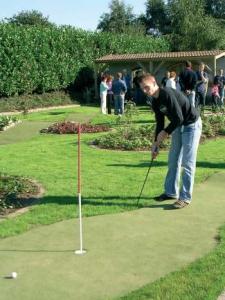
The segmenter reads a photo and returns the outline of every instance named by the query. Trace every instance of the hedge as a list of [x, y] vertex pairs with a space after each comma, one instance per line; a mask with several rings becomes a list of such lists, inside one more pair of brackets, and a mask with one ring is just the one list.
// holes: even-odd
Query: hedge
[[69, 26], [53, 27], [19, 26], [11, 24], [0, 24], [0, 96], [9, 96], [35, 92], [41, 93], [47, 91], [55, 90], [65, 88], [72, 83], [81, 69], [85, 67], [93, 68], [93, 63], [96, 58], [111, 53], [132, 53], [169, 51], [169, 45], [167, 41], [162, 38], [140, 37], [136, 36], [118, 35], [107, 33], [99, 33], [80, 30]]

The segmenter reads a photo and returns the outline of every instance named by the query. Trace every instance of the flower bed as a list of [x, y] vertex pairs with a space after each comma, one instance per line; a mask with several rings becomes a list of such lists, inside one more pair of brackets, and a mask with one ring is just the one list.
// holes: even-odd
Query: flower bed
[[0, 215], [4, 215], [13, 212], [17, 209], [24, 207], [29, 206], [34, 199], [40, 192], [40, 185], [31, 180], [26, 178], [22, 178], [17, 176], [13, 176], [3, 175], [0, 174]]
[[[137, 127], [130, 125], [128, 126], [122, 126], [115, 131], [98, 138], [93, 141], [93, 144], [99, 147], [104, 149], [127, 150], [145, 150], [150, 149], [155, 133], [155, 125], [145, 125]], [[214, 115], [212, 116], [203, 117], [203, 128], [201, 141], [218, 136], [225, 136], [225, 115]], [[160, 147], [162, 149], [167, 149], [170, 143], [170, 139], [168, 139], [162, 143]]]
[[0, 116], [0, 131], [3, 131], [13, 126], [17, 123], [19, 122], [17, 118], [18, 117], [12, 116]]
[[[124, 150], [149, 150], [154, 139], [154, 134], [155, 130], [153, 125], [144, 125], [139, 127], [131, 126], [125, 127], [121, 127], [117, 130], [94, 140], [93, 144], [101, 148], [109, 149]], [[168, 146], [169, 140], [167, 142], [162, 144], [162, 149]]]
[[[44, 133], [63, 134], [77, 134], [78, 132], [78, 123], [70, 122], [59, 122], [61, 123], [56, 123], [52, 125], [45, 129], [43, 129], [39, 132]], [[109, 127], [104, 125], [97, 125], [85, 124], [81, 124], [81, 132], [84, 133], [92, 133], [109, 131]]]

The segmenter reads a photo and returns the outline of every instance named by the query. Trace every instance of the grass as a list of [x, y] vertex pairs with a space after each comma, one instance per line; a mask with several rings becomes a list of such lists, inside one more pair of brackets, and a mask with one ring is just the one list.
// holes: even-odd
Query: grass
[[159, 300], [163, 299], [168, 300], [215, 300], [221, 293], [224, 289], [225, 285], [225, 277], [224, 273], [225, 263], [225, 225], [220, 230], [220, 244], [209, 254], [191, 264], [187, 267], [183, 268], [179, 271], [173, 272], [166, 276], [131, 293], [123, 297], [117, 298], [123, 300]]
[[[50, 224], [77, 216], [77, 190], [76, 186], [77, 178], [76, 172], [77, 164], [77, 137], [73, 135], [41, 135], [35, 130], [24, 140], [22, 130], [18, 135], [17, 126], [6, 133], [0, 135], [0, 164], [1, 172], [33, 178], [42, 183], [46, 192], [40, 205], [34, 207], [30, 212], [12, 219], [2, 221], [0, 225], [0, 237], [4, 238], [22, 233], [40, 225]], [[117, 213], [136, 209], [136, 201], [145, 177], [150, 158], [149, 152], [125, 152], [101, 150], [90, 147], [89, 142], [101, 134], [83, 134], [82, 139], [82, 184], [83, 212], [84, 216], [90, 216]], [[225, 280], [225, 275], [221, 276], [221, 270], [224, 266], [224, 260], [225, 246], [224, 241], [225, 227], [220, 229], [221, 242], [218, 247], [207, 256], [186, 268], [180, 271], [173, 273], [150, 285], [146, 286], [121, 299], [169, 299], [173, 300], [180, 299], [214, 299], [223, 288]], [[31, 114], [26, 117], [26, 126], [25, 135], [29, 130], [29, 126], [36, 126], [42, 122], [54, 122], [66, 119], [75, 120], [90, 120], [95, 124], [111, 123], [116, 127], [116, 116], [103, 116], [98, 113], [99, 108], [83, 107], [81, 108], [56, 110]], [[209, 176], [216, 172], [224, 171], [225, 167], [224, 155], [225, 139], [211, 140], [200, 146], [197, 165], [196, 183], [202, 182]], [[150, 177], [151, 184], [147, 184], [140, 202], [142, 207], [151, 206], [153, 202], [152, 197], [162, 191], [163, 180], [166, 173], [167, 163], [167, 153], [162, 151], [158, 159], [154, 164]], [[140, 115], [135, 117], [134, 122], [138, 124], [149, 123], [154, 119], [144, 107], [140, 109]], [[10, 143], [7, 142], [7, 135], [11, 135]], [[214, 280], [214, 284], [210, 283]]]

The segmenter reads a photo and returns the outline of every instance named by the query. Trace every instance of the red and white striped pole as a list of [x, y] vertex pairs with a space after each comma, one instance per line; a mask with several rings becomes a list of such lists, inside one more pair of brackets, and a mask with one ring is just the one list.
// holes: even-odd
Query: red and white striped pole
[[80, 244], [80, 249], [75, 251], [75, 253], [81, 255], [86, 253], [86, 252], [83, 248], [83, 237], [82, 220], [82, 212], [81, 195], [81, 126], [79, 122], [78, 127], [78, 196], [79, 214], [79, 226]]

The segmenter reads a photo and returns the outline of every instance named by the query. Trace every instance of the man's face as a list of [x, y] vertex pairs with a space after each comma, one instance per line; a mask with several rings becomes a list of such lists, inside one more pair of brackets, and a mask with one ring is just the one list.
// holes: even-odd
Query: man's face
[[199, 64], [199, 69], [202, 73], [204, 71], [205, 65], [201, 64], [200, 66]]
[[156, 93], [157, 89], [157, 87], [156, 82], [154, 82], [150, 80], [143, 80], [140, 84], [141, 88], [145, 94], [149, 95], [147, 96], [152, 96]]

